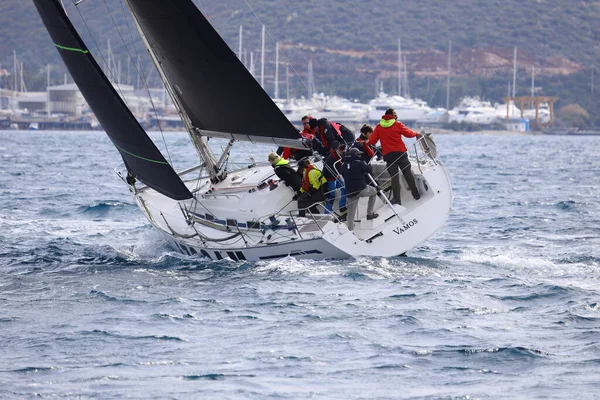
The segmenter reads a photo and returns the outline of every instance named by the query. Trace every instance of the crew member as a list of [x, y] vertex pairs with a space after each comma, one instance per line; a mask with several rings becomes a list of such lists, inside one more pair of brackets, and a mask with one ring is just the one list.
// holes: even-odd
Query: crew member
[[272, 152], [268, 155], [268, 159], [274, 169], [275, 174], [283, 181], [286, 185], [294, 190], [294, 192], [298, 192], [301, 187], [301, 176], [289, 165], [289, 161]]
[[399, 121], [395, 110], [391, 108], [385, 112], [380, 121], [375, 128], [367, 143], [370, 145], [376, 145], [380, 140], [383, 158], [386, 163], [387, 170], [391, 178], [393, 197], [392, 204], [401, 204], [400, 191], [400, 177], [398, 171], [400, 169], [405, 178], [414, 199], [417, 200], [421, 198], [415, 182], [407, 152], [407, 148], [402, 139], [402, 135], [408, 138], [420, 137], [419, 133], [412, 130]]
[[318, 214], [319, 211], [315, 204], [324, 201], [323, 185], [325, 184], [326, 180], [323, 176], [322, 172], [313, 165], [307, 157], [299, 162], [299, 171], [301, 171], [302, 178], [302, 182], [299, 195], [297, 198], [300, 217], [305, 217], [307, 207], [314, 214]]
[[361, 159], [361, 152], [356, 148], [351, 148], [344, 154], [341, 172], [343, 176], [347, 192], [347, 225], [349, 230], [354, 230], [354, 220], [358, 206], [359, 197], [368, 197], [367, 212], [367, 220], [371, 220], [376, 219], [379, 215], [373, 212], [376, 199], [377, 191], [374, 187], [367, 184], [368, 174], [372, 174], [371, 166]]

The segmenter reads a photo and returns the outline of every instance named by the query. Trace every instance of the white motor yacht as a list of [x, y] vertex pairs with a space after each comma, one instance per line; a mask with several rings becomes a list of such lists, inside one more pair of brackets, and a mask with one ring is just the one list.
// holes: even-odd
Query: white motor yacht
[[422, 100], [406, 98], [402, 96], [396, 95], [391, 96], [382, 91], [381, 91], [377, 97], [369, 101], [370, 109], [368, 115], [368, 120], [372, 122], [378, 122], [387, 109], [392, 108], [395, 110], [398, 116], [398, 120], [407, 125], [411, 125], [432, 111], [432, 108], [428, 106], [426, 102]]

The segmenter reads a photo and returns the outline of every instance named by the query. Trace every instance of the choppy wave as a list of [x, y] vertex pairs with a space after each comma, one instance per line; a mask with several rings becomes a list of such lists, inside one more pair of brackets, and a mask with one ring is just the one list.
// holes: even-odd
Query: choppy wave
[[[3, 345], [0, 398], [302, 398], [513, 399], [594, 397], [600, 348], [600, 191], [597, 184], [599, 138], [586, 138], [580, 155], [591, 164], [583, 168], [569, 160], [569, 152], [549, 151], [580, 143], [576, 139], [529, 136], [448, 135], [439, 138], [438, 148], [452, 180], [456, 200], [448, 223], [437, 234], [402, 258], [367, 257], [319, 262], [290, 258], [260, 262], [214, 261], [180, 254], [142, 217], [123, 184], [109, 169], [123, 161], [101, 133], [26, 133], [22, 136], [0, 132], [0, 142], [11, 156], [0, 155], [0, 339]], [[185, 155], [186, 134], [166, 134], [166, 142]]]

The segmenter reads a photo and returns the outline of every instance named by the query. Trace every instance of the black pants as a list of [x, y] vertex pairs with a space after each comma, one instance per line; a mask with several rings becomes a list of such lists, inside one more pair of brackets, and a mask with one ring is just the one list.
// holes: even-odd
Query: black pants
[[298, 202], [299, 214], [300, 217], [304, 217], [306, 214], [306, 208], [310, 207], [309, 211], [314, 214], [318, 214], [320, 213], [318, 209], [315, 204], [321, 202], [325, 201], [325, 198], [322, 187], [321, 189], [316, 191], [312, 193], [305, 193], [301, 194], [298, 198]]
[[383, 158], [386, 163], [387, 170], [391, 178], [393, 197], [399, 204], [400, 200], [400, 178], [398, 169], [400, 169], [402, 172], [414, 198], [417, 199], [420, 197], [411, 168], [410, 161], [406, 152], [392, 152], [383, 156]]

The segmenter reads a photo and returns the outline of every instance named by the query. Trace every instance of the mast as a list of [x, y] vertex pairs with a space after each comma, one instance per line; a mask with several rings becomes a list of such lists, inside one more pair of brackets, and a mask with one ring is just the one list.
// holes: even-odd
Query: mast
[[[273, 144], [286, 147], [306, 147], [297, 130], [278, 106], [254, 78], [192, 0], [127, 0], [155, 55], [160, 61], [160, 67], [181, 107], [197, 133], [204, 136]], [[223, 113], [227, 113], [232, 117], [228, 118]]]
[[135, 13], [132, 12], [131, 7], [128, 2], [126, 2], [140, 36], [154, 63], [164, 84], [166, 90], [168, 91], [173, 103], [189, 134], [200, 159], [204, 164], [213, 182], [219, 182], [225, 178], [225, 174], [218, 165], [214, 155], [210, 149], [207, 142], [207, 137], [200, 134], [199, 130], [194, 128], [188, 116], [183, 112], [183, 108], [179, 101], [179, 98], [174, 94], [174, 90], [167, 79], [163, 71], [160, 63], [159, 63], [153, 50], [150, 46], [144, 33], [140, 26]]

